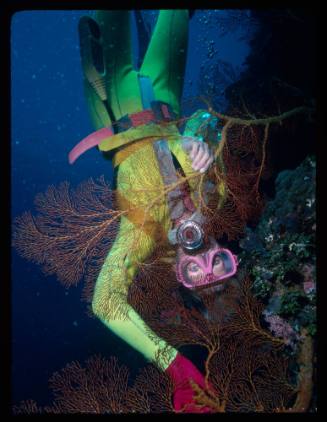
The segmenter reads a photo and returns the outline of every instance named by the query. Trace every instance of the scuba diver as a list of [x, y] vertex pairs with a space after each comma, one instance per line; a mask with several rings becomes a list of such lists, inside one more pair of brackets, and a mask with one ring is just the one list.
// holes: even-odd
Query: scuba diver
[[[211, 408], [196, 406], [190, 380], [194, 381], [203, 389], [207, 388], [204, 376], [189, 359], [154, 333], [127, 302], [128, 290], [136, 275], [140, 265], [152, 254], [159, 243], [165, 242], [177, 248], [176, 279], [189, 289], [222, 280], [236, 273], [237, 261], [229, 250], [221, 248], [212, 237], [205, 244], [202, 227], [203, 217], [200, 211], [200, 199], [197, 194], [198, 180], [193, 177], [188, 178], [189, 190], [188, 196], [177, 182], [176, 161], [186, 177], [207, 172], [215, 158], [212, 150], [201, 135], [210, 122], [216, 122], [207, 110], [199, 110], [186, 123], [183, 135], [175, 124], [181, 114], [180, 101], [182, 93], [188, 41], [189, 10], [161, 10], [142, 63], [138, 71], [133, 68], [131, 30], [130, 24], [131, 12], [124, 10], [107, 11], [97, 11], [93, 17], [83, 16], [79, 23], [79, 30], [85, 94], [95, 131], [79, 143], [68, 155], [71, 164], [83, 153], [96, 145], [106, 158], [111, 159], [114, 167], [118, 209], [124, 211], [120, 221], [118, 234], [106, 257], [96, 282], [92, 303], [93, 312], [108, 328], [159, 368], [170, 376], [174, 384], [173, 402], [175, 411], [200, 413], [209, 412]], [[224, 184], [213, 187], [222, 204], [224, 199]]]

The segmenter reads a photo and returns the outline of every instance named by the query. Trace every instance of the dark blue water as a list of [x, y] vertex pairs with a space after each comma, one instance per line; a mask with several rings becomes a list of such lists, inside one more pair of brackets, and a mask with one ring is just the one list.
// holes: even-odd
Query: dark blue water
[[[104, 174], [109, 181], [113, 177], [110, 163], [102, 158], [95, 149], [82, 156], [72, 167], [68, 162], [67, 154], [78, 141], [94, 130], [88, 115], [83, 94], [77, 27], [79, 18], [90, 11], [28, 11], [16, 13], [13, 17], [11, 27], [12, 89], [12, 218], [28, 210], [33, 210], [33, 201], [36, 194], [45, 191], [48, 185], [56, 185], [67, 179], [73, 186], [90, 177], [96, 178]], [[49, 403], [48, 377], [74, 359], [83, 361], [92, 354], [99, 353], [105, 356], [116, 355], [134, 371], [144, 363], [140, 356], [108, 331], [101, 322], [87, 317], [85, 304], [80, 301], [81, 286], [67, 290], [53, 277], [45, 276], [37, 266], [23, 259], [13, 249], [12, 258], [12, 397], [13, 404], [25, 399], [35, 399], [41, 406]], [[198, 11], [196, 17], [191, 20], [188, 57], [183, 100], [200, 94], [198, 86], [201, 63], [209, 68], [218, 58], [228, 62], [240, 69], [249, 51], [247, 42], [239, 40], [239, 30], [220, 37], [219, 32], [213, 23], [219, 13], [228, 14], [228, 11]], [[153, 26], [156, 12], [147, 11], [146, 16]], [[210, 41], [215, 52], [212, 57], [208, 47]], [[135, 27], [133, 27], [135, 50], [137, 54]]]

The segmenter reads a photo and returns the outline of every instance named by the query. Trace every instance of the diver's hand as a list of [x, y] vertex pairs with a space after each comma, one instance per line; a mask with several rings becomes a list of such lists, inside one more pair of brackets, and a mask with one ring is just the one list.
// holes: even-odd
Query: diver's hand
[[197, 404], [195, 397], [196, 395], [191, 384], [191, 380], [201, 388], [199, 389], [206, 391], [208, 386], [213, 394], [217, 395], [213, 387], [210, 382], [207, 384], [204, 376], [191, 361], [179, 353], [177, 353], [176, 357], [165, 371], [168, 376], [170, 377], [173, 383], [173, 405], [176, 413], [215, 413], [213, 408], [203, 405]]
[[214, 159], [214, 154], [210, 149], [207, 143], [198, 140], [194, 138], [186, 137], [183, 140], [183, 148], [187, 151], [192, 162], [192, 168], [196, 171], [203, 173], [208, 170], [209, 166], [213, 163]]

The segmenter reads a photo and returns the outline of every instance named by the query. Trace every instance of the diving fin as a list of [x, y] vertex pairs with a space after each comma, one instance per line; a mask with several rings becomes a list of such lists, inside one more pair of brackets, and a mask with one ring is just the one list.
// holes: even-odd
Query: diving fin
[[85, 77], [89, 82], [103, 102], [107, 100], [107, 94], [105, 84], [105, 77], [106, 71], [104, 62], [101, 33], [99, 26], [96, 21], [88, 16], [83, 16], [80, 20], [78, 30], [79, 30], [80, 52], [83, 72]]

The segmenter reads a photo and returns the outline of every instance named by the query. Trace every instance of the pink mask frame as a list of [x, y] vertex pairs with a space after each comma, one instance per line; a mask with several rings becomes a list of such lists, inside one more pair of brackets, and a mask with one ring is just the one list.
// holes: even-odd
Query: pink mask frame
[[[176, 270], [176, 274], [178, 281], [182, 283], [185, 287], [194, 289], [194, 288], [206, 286], [224, 279], [230, 277], [236, 273], [238, 264], [237, 256], [232, 254], [230, 250], [224, 248], [216, 247], [204, 253], [196, 255], [186, 255], [182, 256], [177, 264]], [[227, 273], [220, 276], [213, 275], [213, 262], [216, 255], [222, 253], [227, 255], [229, 259], [231, 265], [231, 269]], [[194, 262], [203, 270], [204, 274], [203, 281], [193, 284], [187, 281], [184, 274], [184, 269], [189, 262]]]

